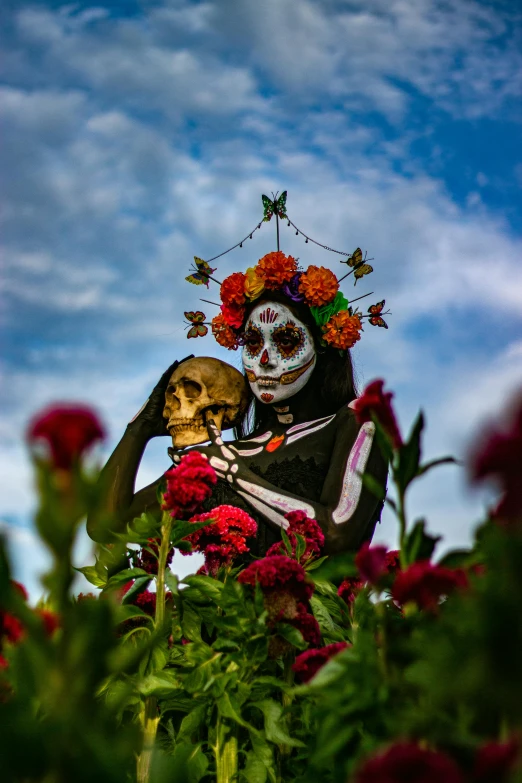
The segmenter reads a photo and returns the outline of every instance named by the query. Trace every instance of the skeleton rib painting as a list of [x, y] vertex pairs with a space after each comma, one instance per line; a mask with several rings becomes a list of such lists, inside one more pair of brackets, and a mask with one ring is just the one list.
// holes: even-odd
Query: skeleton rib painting
[[[212, 322], [212, 334], [223, 347], [241, 350], [243, 373], [218, 359], [190, 357], [172, 365], [161, 378], [140, 413], [132, 420], [101, 475], [107, 489], [107, 508], [122, 526], [143, 512], [159, 509], [156, 493], [160, 479], [135, 493], [135, 477], [148, 441], [157, 436], [171, 436], [170, 458], [175, 465], [192, 447], [206, 455], [219, 478], [207, 510], [224, 503], [245, 508], [258, 522], [258, 537], [250, 551], [262, 557], [288, 524], [285, 515], [299, 509], [318, 522], [325, 536], [325, 554], [357, 549], [372, 537], [383, 504], [365, 485], [361, 476], [369, 474], [384, 488], [388, 469], [376, 443], [373, 422], [359, 425], [349, 405], [357, 396], [349, 347], [358, 339], [361, 322], [342, 295], [335, 275], [322, 267], [310, 267], [306, 273], [297, 271], [295, 259], [275, 251], [245, 273], [234, 273], [221, 284], [222, 312]], [[92, 538], [98, 538], [97, 521], [92, 518], [87, 525]], [[226, 441], [222, 432], [233, 427], [234, 438]]]

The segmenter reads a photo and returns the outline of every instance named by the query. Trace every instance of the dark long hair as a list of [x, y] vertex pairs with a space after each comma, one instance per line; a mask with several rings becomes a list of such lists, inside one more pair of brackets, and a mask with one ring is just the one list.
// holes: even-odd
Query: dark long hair
[[[245, 318], [245, 324], [253, 308], [264, 302], [281, 302], [302, 322], [307, 325], [313, 337], [317, 355], [315, 368], [304, 388], [294, 396], [313, 403], [313, 408], [317, 413], [314, 417], [331, 415], [357, 397], [356, 382], [354, 376], [354, 370], [350, 351], [341, 352], [334, 348], [321, 346], [322, 332], [315, 322], [307, 305], [294, 303], [279, 292], [267, 293], [253, 303], [247, 311]], [[271, 406], [261, 403], [255, 397], [242, 421], [235, 429], [237, 439], [265, 428], [272, 413]]]

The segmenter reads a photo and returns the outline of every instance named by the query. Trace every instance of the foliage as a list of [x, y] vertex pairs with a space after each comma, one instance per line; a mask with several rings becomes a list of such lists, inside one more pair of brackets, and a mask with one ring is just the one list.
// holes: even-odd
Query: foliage
[[[78, 526], [102, 503], [96, 477], [84, 469], [81, 452], [64, 467], [42, 458], [34, 458], [41, 500], [36, 520], [40, 536], [55, 558], [45, 579], [46, 601], [33, 610], [12, 578], [6, 552], [0, 553], [0, 704], [2, 780], [20, 783], [123, 782], [256, 783], [353, 783], [445, 780], [456, 783], [515, 783], [522, 780], [520, 749], [522, 733], [522, 518], [509, 497], [509, 525], [496, 516], [479, 526], [472, 549], [447, 553], [438, 563], [432, 559], [439, 538], [428, 534], [424, 520], [409, 524], [405, 501], [411, 485], [440, 461], [421, 463], [422, 415], [404, 441], [396, 429], [389, 399], [379, 387], [379, 408], [364, 407], [364, 415], [374, 419], [380, 444], [389, 458], [395, 491], [387, 500], [398, 517], [401, 545], [398, 555], [367, 545], [358, 552], [320, 558], [320, 531], [301, 516], [295, 517], [276, 551], [254, 565], [242, 547], [220, 566], [179, 581], [166, 564], [174, 546], [174, 563], [193, 541], [216, 541], [216, 536], [193, 535], [212, 523], [205, 514], [190, 521], [173, 519], [168, 508], [161, 515], [143, 514], [109, 544], [99, 546], [95, 564], [81, 569], [97, 594], [73, 596], [71, 553]], [[145, 569], [131, 563], [155, 564]]]

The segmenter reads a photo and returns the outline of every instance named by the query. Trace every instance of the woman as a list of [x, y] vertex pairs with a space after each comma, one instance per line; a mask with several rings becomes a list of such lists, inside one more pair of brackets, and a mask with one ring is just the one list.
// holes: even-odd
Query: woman
[[[257, 546], [252, 548], [253, 554], [262, 555], [280, 536], [280, 530], [288, 525], [283, 515], [293, 510], [302, 510], [319, 523], [325, 536], [325, 553], [357, 549], [363, 541], [371, 539], [383, 505], [364, 485], [360, 474], [367, 472], [384, 487], [388, 468], [374, 439], [374, 424], [358, 425], [349, 404], [356, 396], [351, 358], [347, 345], [358, 339], [358, 316], [345, 308], [348, 304], [331, 279], [333, 272], [310, 266], [306, 273], [296, 272], [295, 260], [278, 252], [266, 255], [253, 271], [262, 284], [249, 288], [258, 294], [241, 298], [241, 284], [248, 292], [249, 275], [232, 274], [221, 286], [222, 312], [213, 322], [213, 332], [220, 344], [235, 347], [241, 342], [243, 365], [254, 399], [252, 409], [236, 432], [236, 440], [224, 443], [211, 419], [207, 421], [211, 445], [194, 448], [207, 455], [220, 477], [208, 508], [227, 502], [247, 509], [258, 521]], [[162, 415], [167, 385], [175, 364], [161, 378], [141, 413], [131, 422], [102, 474], [108, 493], [108, 505], [122, 524], [145, 511], [158, 509], [156, 491], [159, 480], [134, 494], [134, 480], [147, 442], [156, 435], [168, 435]], [[92, 537], [97, 537], [94, 521], [87, 526]], [[185, 452], [170, 452], [175, 464]], [[261, 276], [268, 266], [270, 274]]]

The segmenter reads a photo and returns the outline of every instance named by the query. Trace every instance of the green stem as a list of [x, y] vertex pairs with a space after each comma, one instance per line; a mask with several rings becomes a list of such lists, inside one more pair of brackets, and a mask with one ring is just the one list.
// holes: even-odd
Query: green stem
[[165, 575], [167, 559], [170, 548], [170, 537], [173, 521], [168, 512], [164, 512], [162, 520], [161, 535], [161, 539], [158, 556], [158, 572], [156, 580], [156, 602], [155, 621], [156, 629], [160, 629], [163, 625], [165, 621]]
[[150, 770], [159, 719], [156, 697], [147, 697], [144, 701], [141, 714], [141, 718], [143, 726], [143, 743], [142, 750], [137, 761], [137, 783], [149, 783], [150, 777]]
[[223, 721], [221, 717], [218, 717], [216, 732], [216, 743], [214, 750], [216, 761], [216, 783], [235, 783], [237, 779], [238, 767], [238, 752], [237, 731], [235, 726]]
[[397, 509], [397, 514], [399, 522], [399, 536], [400, 558], [400, 565], [401, 569], [405, 569], [409, 565], [406, 559], [405, 545], [407, 530], [407, 522], [405, 504], [405, 494], [399, 487], [396, 482], [398, 502]]

